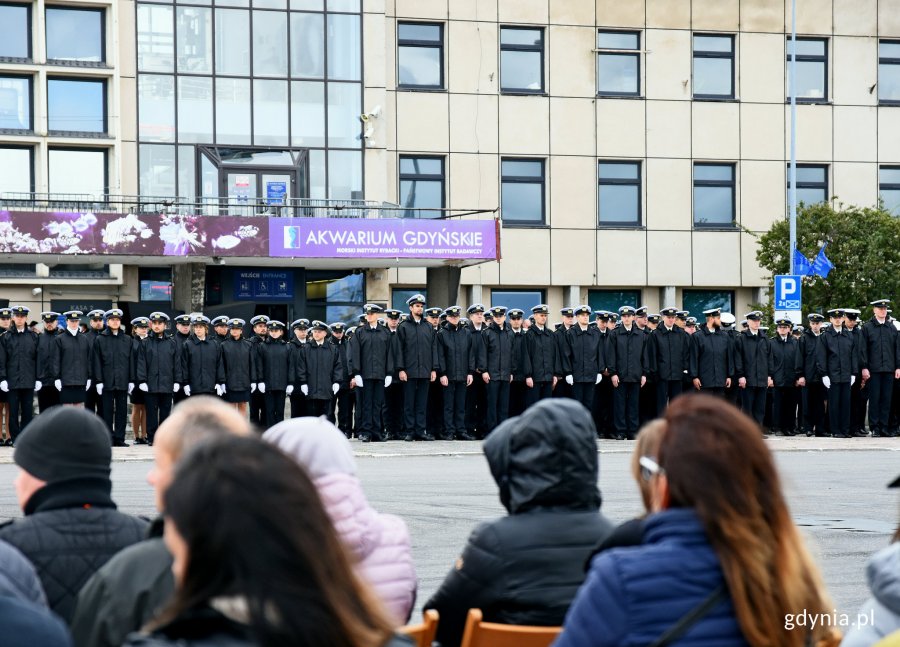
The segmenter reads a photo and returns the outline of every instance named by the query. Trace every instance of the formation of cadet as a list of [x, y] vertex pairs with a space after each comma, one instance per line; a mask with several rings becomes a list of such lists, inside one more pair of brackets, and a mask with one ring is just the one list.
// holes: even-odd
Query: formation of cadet
[[769, 337], [759, 311], [749, 312], [737, 331], [733, 316], [718, 309], [705, 310], [703, 324], [673, 306], [651, 315], [645, 307], [594, 311], [586, 305], [562, 308], [559, 323], [550, 327], [548, 305], [535, 305], [528, 317], [523, 310], [477, 304], [468, 307], [426, 308], [424, 295], [412, 296], [407, 314], [366, 303], [356, 326], [298, 319], [288, 325], [261, 315], [250, 319], [180, 315], [172, 320], [163, 311], [132, 319], [130, 335], [123, 328], [123, 310], [42, 312], [43, 331], [37, 334], [26, 325], [29, 309], [21, 305], [0, 310], [0, 411], [4, 444], [11, 445], [33, 416], [35, 395], [39, 412], [58, 404], [90, 407], [107, 421], [113, 446], [124, 446], [129, 401], [136, 444], [152, 444], [157, 429], [180, 398], [210, 394], [228, 401], [262, 430], [282, 420], [289, 400], [291, 416], [327, 416], [349, 437], [355, 434], [363, 442], [390, 440], [480, 439], [509, 417], [546, 397], [575, 398], [593, 413], [600, 437], [633, 438], [642, 423], [662, 412], [672, 399], [692, 389], [731, 399], [766, 430], [791, 435], [866, 436], [866, 419], [873, 436], [900, 436], [900, 334], [886, 299], [872, 302], [873, 317], [860, 326], [860, 310], [842, 308], [808, 315], [805, 329], [785, 319], [776, 320], [776, 335]]

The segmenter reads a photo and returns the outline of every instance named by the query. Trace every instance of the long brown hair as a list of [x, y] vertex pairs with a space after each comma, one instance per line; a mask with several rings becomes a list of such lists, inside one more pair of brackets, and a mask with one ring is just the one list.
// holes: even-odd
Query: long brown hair
[[631, 460], [631, 467], [632, 475], [638, 485], [645, 511], [651, 511], [651, 482], [642, 478], [640, 463], [641, 457], [647, 456], [656, 461], [660, 443], [666, 428], [665, 422], [660, 419], [654, 419], [645, 424], [638, 433]]
[[206, 441], [189, 450], [177, 466], [174, 479], [165, 496], [166, 523], [173, 523], [188, 546], [187, 563], [172, 602], [149, 628], [158, 630], [188, 611], [204, 607], [217, 597], [240, 596], [247, 602], [249, 631], [255, 643], [269, 647], [288, 647], [301, 644], [310, 647], [380, 647], [393, 635], [391, 626], [373, 592], [356, 577], [348, 557], [309, 477], [293, 460], [273, 446], [257, 438], [228, 436]]
[[[704, 395], [688, 395], [673, 401], [665, 415], [667, 427], [659, 449], [659, 462], [668, 479], [669, 507], [691, 508], [695, 510], [719, 559], [740, 626], [746, 640], [756, 647], [803, 647], [809, 638], [804, 629], [785, 630], [786, 615], [800, 613], [832, 615], [834, 611], [819, 572], [789, 514], [773, 459], [755, 423], [724, 400]], [[841, 633], [828, 625], [815, 627], [812, 644], [826, 645], [837, 644]]]

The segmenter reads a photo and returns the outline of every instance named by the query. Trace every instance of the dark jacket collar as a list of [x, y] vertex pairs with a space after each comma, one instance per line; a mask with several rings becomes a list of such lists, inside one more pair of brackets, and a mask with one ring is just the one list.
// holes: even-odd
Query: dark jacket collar
[[72, 508], [111, 508], [115, 510], [116, 506], [111, 497], [111, 481], [107, 479], [92, 477], [88, 478], [69, 479], [48, 484], [33, 494], [26, 504], [24, 511], [25, 515], [52, 510]]
[[672, 508], [649, 515], [646, 519], [644, 527], [643, 543], [647, 544], [673, 541], [683, 544], [709, 544], [705, 529], [695, 511], [691, 508]]
[[227, 636], [233, 639], [247, 640], [250, 645], [249, 628], [231, 620], [218, 611], [207, 606], [203, 606], [183, 613], [172, 621], [156, 630], [154, 633], [163, 635], [171, 639], [180, 639], [186, 641], [196, 641], [204, 639]]

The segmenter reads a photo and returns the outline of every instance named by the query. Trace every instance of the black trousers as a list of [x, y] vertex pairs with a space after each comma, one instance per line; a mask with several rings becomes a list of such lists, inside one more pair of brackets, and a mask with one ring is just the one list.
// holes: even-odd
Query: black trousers
[[427, 399], [426, 418], [426, 429], [434, 435], [441, 435], [445, 433], [442, 396], [444, 387], [441, 386], [437, 379], [429, 383]]
[[682, 380], [660, 380], [656, 382], [656, 400], [657, 416], [661, 416], [670, 402], [682, 393], [684, 384]]
[[537, 402], [543, 399], [552, 397], [553, 389], [552, 382], [534, 382], [534, 385], [531, 389], [526, 386], [525, 390], [526, 408], [531, 406]]
[[725, 398], [730, 402], [735, 403], [730, 399], [726, 398], [726, 390], [725, 387], [701, 387], [700, 392], [706, 394]]
[[642, 425], [658, 416], [656, 382], [648, 379], [644, 387], [640, 389], [639, 400], [639, 423]]
[[553, 392], [553, 397], [563, 397], [572, 398], [572, 387], [566, 382], [564, 378], [560, 378]]
[[850, 382], [837, 384], [833, 382], [828, 390], [828, 410], [831, 430], [832, 434], [836, 436], [849, 435], [850, 429]]
[[251, 423], [263, 429], [268, 427], [266, 419], [266, 400], [265, 395], [256, 390], [250, 395], [249, 418]]
[[595, 387], [594, 382], [575, 382], [572, 386], [573, 399], [579, 402], [586, 407], [589, 412], [592, 411]]
[[145, 396], [146, 422], [147, 438], [151, 444], [154, 440], [156, 431], [161, 423], [168, 417], [171, 412], [173, 401], [172, 393], [155, 393], [147, 392]]
[[[384, 390], [384, 402], [383, 406], [384, 410], [384, 425], [388, 438], [398, 438], [404, 433], [404, 384], [395, 377], [391, 385]], [[357, 400], [357, 410], [360, 405], [359, 400]]]
[[[850, 428], [851, 434], [865, 429], [866, 405], [868, 400], [869, 392], [868, 384], [863, 388], [861, 375], [856, 375], [855, 383], [851, 386], [850, 403], [851, 415]], [[889, 375], [893, 380], [893, 372]]]
[[444, 429], [447, 436], [459, 435], [466, 432], [465, 420], [466, 404], [466, 381], [449, 381], [447, 386], [443, 387], [443, 403]]
[[127, 418], [127, 390], [120, 390], [104, 389], [101, 397], [103, 417], [114, 441], [123, 442], [125, 439], [125, 430]]
[[614, 422], [617, 433], [632, 438], [637, 431], [640, 423], [639, 412], [640, 382], [620, 382], [618, 386], [613, 388], [614, 412]]
[[741, 409], [745, 414], [754, 419], [758, 425], [762, 426], [764, 421], [766, 401], [766, 387], [757, 387], [747, 386], [741, 390]]
[[404, 430], [406, 434], [413, 434], [417, 437], [424, 437], [426, 433], [426, 414], [428, 402], [428, 393], [430, 382], [428, 378], [409, 378], [403, 385], [404, 409]]
[[97, 414], [98, 416], [103, 417], [102, 404], [101, 397], [96, 392], [95, 386], [92, 382], [91, 388], [87, 390], [86, 394], [84, 407], [87, 410]]
[[480, 373], [476, 373], [473, 377], [473, 383], [466, 391], [466, 429], [469, 434], [480, 438], [484, 436], [486, 432], [486, 427], [487, 391], [486, 386]]
[[888, 429], [891, 408], [894, 379], [893, 373], [883, 372], [871, 373], [870, 378], [867, 382], [869, 399], [869, 426], [873, 433], [885, 433]]
[[327, 416], [329, 411], [331, 400], [329, 399], [318, 399], [306, 398], [306, 406], [307, 416], [314, 417]]
[[613, 393], [614, 389], [609, 376], [605, 376], [601, 383], [595, 386], [595, 390], [593, 412], [593, 416], [598, 435], [610, 437], [615, 434], [615, 428], [613, 418], [613, 412], [614, 408], [613, 399]]
[[803, 432], [808, 434], [813, 432], [818, 436], [823, 436], [826, 432], [826, 412], [825, 403], [827, 395], [827, 390], [821, 382], [813, 382], [802, 388], [801, 396], [803, 401], [803, 419], [802, 428]]
[[270, 427], [284, 420], [284, 412], [286, 400], [286, 392], [283, 390], [271, 390], [267, 389], [264, 395], [266, 428]]
[[13, 389], [11, 388], [8, 393], [9, 411], [9, 432], [14, 442], [19, 434], [31, 421], [33, 417], [33, 407], [34, 389]]
[[40, 414], [47, 409], [60, 404], [59, 392], [52, 383], [52, 380], [48, 380], [48, 383], [42, 385], [42, 387], [37, 395], [38, 401], [38, 410]]
[[487, 385], [486, 430], [488, 434], [498, 425], [508, 418], [510, 385], [509, 379], [499, 378], [495, 380], [493, 378]]
[[379, 378], [364, 379], [364, 388], [357, 387], [357, 406], [358, 416], [357, 437], [366, 432], [375, 440], [380, 440], [382, 436], [382, 428], [381, 413], [385, 395], [384, 381]]
[[525, 408], [528, 406], [526, 394], [527, 388], [524, 379], [513, 381], [510, 386], [510, 392], [509, 409], [508, 413], [509, 417], [517, 416], [524, 412]]
[[290, 402], [291, 418], [295, 418], [314, 415], [314, 414], [308, 412], [308, 399], [297, 387], [294, 392], [289, 397]]
[[776, 430], [780, 430], [786, 434], [792, 434], [796, 428], [797, 387], [791, 386], [774, 387], [773, 398], [773, 426]]
[[352, 433], [353, 427], [353, 413], [355, 394], [349, 387], [342, 387], [332, 400], [331, 411], [331, 419], [334, 424], [335, 420], [335, 408], [337, 409], [336, 422], [337, 426], [344, 434], [348, 436]]

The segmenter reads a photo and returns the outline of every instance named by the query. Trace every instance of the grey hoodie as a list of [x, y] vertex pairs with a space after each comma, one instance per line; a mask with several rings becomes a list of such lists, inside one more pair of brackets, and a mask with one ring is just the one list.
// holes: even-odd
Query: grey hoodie
[[869, 647], [888, 635], [900, 629], [900, 543], [895, 543], [874, 554], [867, 563], [867, 579], [872, 596], [859, 609], [857, 617], [868, 616], [870, 624], [874, 620], [874, 625], [851, 628], [841, 643], [841, 647]]

